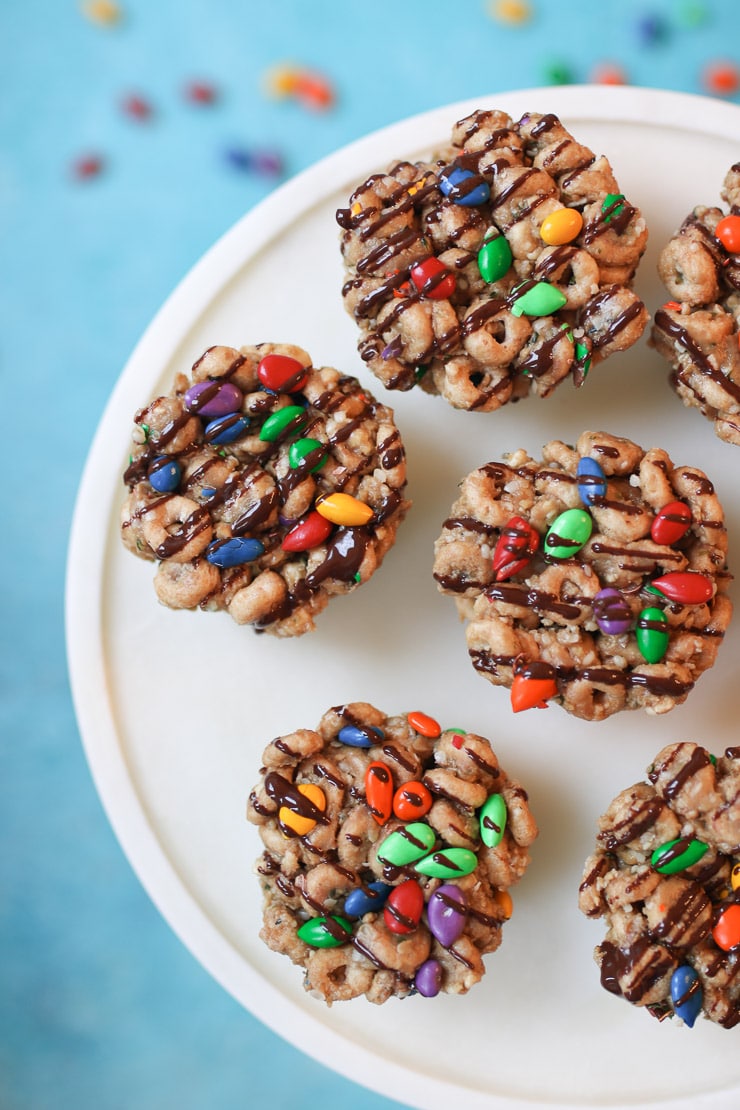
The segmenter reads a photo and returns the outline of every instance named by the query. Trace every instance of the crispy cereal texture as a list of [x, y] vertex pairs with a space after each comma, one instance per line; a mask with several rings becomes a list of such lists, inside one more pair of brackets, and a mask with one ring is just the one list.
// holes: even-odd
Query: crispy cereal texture
[[[537, 830], [524, 789], [504, 772], [487, 738], [442, 728], [424, 714], [388, 716], [368, 703], [357, 702], [330, 708], [315, 729], [303, 729], [275, 739], [264, 750], [261, 777], [248, 799], [247, 818], [258, 827], [264, 850], [256, 865], [264, 897], [263, 942], [305, 969], [304, 988], [329, 1004], [363, 995], [376, 1004], [414, 991], [425, 980], [417, 978], [420, 968], [432, 960], [439, 990], [448, 993], [464, 994], [485, 974], [484, 955], [497, 949], [512, 906], [506, 889], [523, 875]], [[464, 849], [475, 869], [457, 877], [428, 877], [416, 870], [414, 861], [396, 865], [387, 861], [393, 839], [419, 845], [419, 823], [425, 825], [428, 838], [418, 855], [445, 858], [446, 851]], [[457, 938], [439, 937], [429, 929], [430, 899], [451, 896], [464, 905], [464, 924]], [[394, 889], [408, 882], [418, 885], [421, 911], [405, 930], [394, 930]], [[505, 812], [503, 833], [494, 847], [481, 840], [481, 810], [491, 795], [498, 795]], [[378, 770], [391, 796], [400, 791], [413, 800], [428, 791], [427, 801], [409, 817], [398, 805], [379, 803], [369, 782], [378, 782]], [[318, 948], [297, 935], [303, 925], [320, 918], [328, 921], [341, 944]], [[386, 884], [384, 905], [355, 915], [348, 897], [369, 889], [371, 883]], [[305, 808], [305, 787], [319, 788], [324, 800], [315, 822], [293, 828]], [[371, 746], [362, 747], [343, 742], [349, 728], [354, 739], [365, 737]]]
[[[579, 718], [599, 721], [621, 710], [641, 708], [660, 715], [684, 701], [699, 676], [712, 665], [731, 616], [726, 563], [727, 538], [722, 509], [708, 476], [694, 466], [677, 466], [659, 447], [647, 451], [626, 439], [599, 432], [584, 432], [574, 447], [556, 440], [544, 446], [542, 461], [535, 461], [523, 450], [474, 470], [461, 482], [459, 495], [435, 545], [434, 576], [441, 592], [455, 598], [461, 617], [467, 621], [466, 636], [470, 660], [481, 675], [495, 685], [521, 689], [528, 679], [552, 684], [546, 696]], [[548, 532], [555, 519], [569, 509], [590, 515], [592, 532], [583, 546], [565, 559], [550, 554]], [[496, 550], [512, 542], [515, 517], [534, 539], [537, 550], [509, 577], [494, 570]], [[684, 603], [652, 591], [651, 581], [675, 573], [689, 572], [708, 596], [700, 602]], [[651, 625], [641, 613], [656, 608], [668, 642], [662, 658], [648, 662], [639, 645], [636, 627]], [[690, 521], [683, 536], [671, 543], [655, 527], [656, 516], [677, 501]], [[600, 465], [606, 493], [595, 495], [593, 486], [578, 480], [579, 463], [585, 456]], [[615, 631], [601, 593], [610, 588], [627, 623], [627, 630]], [[592, 503], [586, 508], [582, 493], [591, 491]]]
[[[740, 891], [740, 748], [730, 748], [716, 761], [700, 744], [685, 742], [665, 746], [649, 769], [647, 779], [619, 793], [599, 821], [596, 849], [586, 862], [579, 894], [580, 910], [590, 918], [604, 918], [608, 933], [594, 953], [604, 987], [659, 1018], [683, 1016], [682, 1008], [692, 994], [697, 1011], [687, 1019], [690, 1025], [698, 1014], [729, 1029], [740, 1023], [740, 928], [730, 948], [721, 921], [724, 913], [737, 914]], [[689, 866], [681, 867], [681, 854], [697, 840], [704, 848], [703, 855]], [[689, 989], [682, 981], [686, 967], [693, 984]]]
[[656, 312], [650, 338], [651, 344], [671, 365], [670, 383], [686, 406], [699, 409], [713, 424], [716, 435], [727, 443], [740, 444], [740, 228], [736, 229], [736, 238], [726, 240], [733, 249], [725, 245], [720, 224], [728, 215], [740, 221], [740, 163], [736, 163], [726, 174], [721, 192], [727, 211], [717, 206], [697, 206], [659, 255], [658, 271], [671, 299]]
[[[360, 329], [358, 352], [388, 389], [409, 390], [417, 384], [461, 409], [490, 411], [532, 392], [544, 397], [569, 375], [581, 386], [591, 365], [635, 344], [647, 324], [647, 311], [630, 286], [647, 241], [647, 229], [640, 211], [622, 195], [608, 160], [579, 143], [553, 114], [527, 114], [517, 122], [498, 110], [480, 110], [453, 126], [451, 143], [429, 161], [395, 163], [358, 186], [337, 214], [345, 269], [344, 304]], [[550, 230], [564, 215], [575, 219], [575, 231]]]
[[[212, 346], [199, 358], [188, 375], [179, 373], [170, 392], [149, 402], [135, 417], [132, 458], [124, 476], [128, 489], [121, 516], [122, 542], [137, 556], [158, 562], [154, 585], [158, 599], [169, 608], [226, 610], [236, 622], [281, 636], [295, 636], [314, 629], [314, 619], [332, 597], [350, 592], [373, 575], [395, 540], [396, 531], [407, 510], [405, 453], [391, 410], [362, 389], [356, 379], [329, 367], [314, 367], [308, 354], [297, 346], [268, 343], [240, 348]], [[300, 551], [283, 547], [289, 532], [318, 515], [317, 499], [335, 494], [353, 497], [370, 516], [364, 523], [323, 523], [327, 533]], [[213, 392], [224, 384], [237, 389], [237, 410], [219, 420], [202, 414], [188, 391], [199, 385]], [[257, 372], [266, 355], [293, 359], [299, 380], [286, 382], [283, 391], [266, 390]], [[152, 486], [162, 465], [175, 462], [181, 474], [174, 489], [163, 493]], [[226, 556], [240, 539], [253, 541], [245, 548], [250, 560], [232, 565]], [[291, 406], [296, 413], [282, 430], [269, 431], [265, 424]]]

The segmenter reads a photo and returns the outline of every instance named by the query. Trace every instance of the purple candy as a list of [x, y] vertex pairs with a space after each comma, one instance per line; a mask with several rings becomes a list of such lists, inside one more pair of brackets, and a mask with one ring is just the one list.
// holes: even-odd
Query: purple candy
[[627, 601], [618, 590], [608, 587], [598, 592], [594, 599], [593, 604], [594, 617], [599, 628], [605, 635], [617, 635], [628, 632], [634, 627], [634, 619]]
[[436, 996], [440, 991], [442, 979], [442, 968], [440, 962], [434, 959], [429, 959], [419, 966], [415, 976], [414, 983], [417, 990], [422, 996], [431, 998]]
[[466, 900], [462, 891], [456, 886], [449, 884], [442, 884], [430, 897], [427, 908], [427, 918], [430, 931], [435, 938], [443, 947], [448, 948], [458, 939], [464, 929], [466, 917]]
[[240, 411], [243, 399], [242, 392], [233, 383], [226, 381], [208, 381], [197, 383], [189, 388], [184, 395], [184, 404], [187, 410], [192, 413], [210, 418], [225, 416]]

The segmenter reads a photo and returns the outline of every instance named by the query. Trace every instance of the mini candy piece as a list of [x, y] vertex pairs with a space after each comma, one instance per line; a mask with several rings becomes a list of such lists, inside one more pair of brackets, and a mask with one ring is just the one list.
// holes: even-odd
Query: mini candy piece
[[651, 586], [658, 589], [665, 597], [672, 601], [683, 604], [701, 604], [709, 600], [713, 593], [713, 585], [709, 578], [699, 572], [684, 571], [680, 572], [672, 572], [652, 580]]
[[662, 874], [675, 874], [692, 866], [702, 858], [708, 849], [708, 845], [696, 839], [685, 837], [672, 840], [652, 851], [651, 864], [655, 870]]
[[598, 461], [588, 456], [579, 459], [577, 467], [577, 484], [578, 492], [582, 502], [587, 506], [605, 497], [607, 490], [607, 484], [604, 472]]
[[84, 15], [93, 22], [103, 25], [111, 25], [119, 22], [122, 17], [121, 7], [112, 0], [88, 0], [88, 2], [82, 4], [81, 8]]
[[656, 515], [651, 526], [651, 538], [657, 543], [669, 546], [674, 544], [682, 538], [692, 523], [692, 516], [690, 506], [680, 501], [672, 501], [663, 507]]
[[507, 273], [513, 263], [513, 255], [507, 239], [502, 235], [497, 235], [485, 240], [477, 255], [477, 263], [481, 277], [488, 283], [496, 282]]
[[453, 735], [451, 741], [453, 747], [459, 750], [462, 748], [465, 737], [467, 734], [464, 730], [455, 728], [450, 728], [445, 730]]
[[368, 748], [378, 743], [384, 739], [384, 734], [382, 730], [373, 726], [363, 727], [356, 725], [345, 725], [339, 732], [337, 737], [340, 742], [351, 747]]
[[134, 94], [125, 98], [121, 103], [121, 107], [125, 114], [132, 118], [142, 122], [147, 120], [152, 116], [153, 112], [151, 104], [141, 96]]
[[620, 216], [624, 208], [624, 195], [616, 193], [612, 194], [607, 194], [601, 205], [604, 223], [609, 223], [612, 217]]
[[435, 739], [441, 735], [441, 727], [435, 719], [419, 711], [414, 711], [407, 714], [407, 720], [409, 724], [415, 731], [428, 738]]
[[333, 529], [332, 523], [313, 509], [309, 514], [286, 534], [281, 543], [282, 550], [293, 552], [299, 552], [309, 550], [321, 545], [329, 536]]
[[493, 17], [504, 23], [517, 24], [526, 22], [530, 20], [532, 13], [531, 5], [524, 0], [494, 0], [490, 5], [490, 12]]
[[[557, 695], [557, 684], [554, 676], [535, 677], [522, 672], [514, 675], [510, 692], [510, 699], [513, 712], [520, 712], [535, 707], [542, 708], [546, 707], [547, 700]], [[548, 667], [545, 663], [542, 667]]]
[[703, 991], [697, 972], [689, 964], [683, 964], [674, 971], [671, 978], [670, 987], [671, 998], [676, 1016], [683, 1020], [686, 1025], [691, 1028], [694, 1024], [697, 1017], [701, 1011], [703, 1000]]
[[158, 492], [165, 493], [172, 492], [178, 488], [181, 477], [181, 468], [177, 460], [163, 456], [157, 456], [148, 467], [147, 476], [152, 487]]
[[191, 386], [184, 394], [183, 401], [185, 408], [191, 413], [210, 418], [219, 417], [238, 412], [243, 402], [243, 395], [240, 389], [229, 381], [202, 381]]
[[716, 944], [725, 951], [729, 951], [740, 946], [740, 903], [733, 903], [724, 909], [720, 915], [712, 931], [712, 936]]
[[420, 859], [428, 854], [433, 847], [436, 839], [436, 832], [426, 823], [416, 822], [406, 825], [404, 828], [392, 831], [377, 851], [377, 859], [382, 863], [397, 867], [403, 867]]
[[367, 525], [374, 515], [371, 506], [348, 494], [339, 492], [318, 497], [315, 503], [316, 510], [325, 518], [335, 524], [349, 527]]
[[234, 413], [211, 420], [204, 429], [204, 436], [207, 442], [222, 445], [234, 442], [243, 437], [249, 429], [249, 419], [245, 416]]
[[554, 559], [567, 559], [574, 555], [583, 547], [590, 537], [593, 527], [593, 520], [587, 511], [580, 509], [568, 509], [561, 513], [550, 526], [544, 540], [544, 553]]
[[715, 236], [728, 252], [733, 254], [740, 253], [740, 216], [735, 214], [726, 216], [719, 221], [715, 229]]
[[365, 887], [359, 887], [350, 892], [344, 903], [344, 916], [358, 918], [362, 917], [367, 913], [377, 913], [383, 906], [393, 887], [381, 881], [372, 881]]
[[566, 207], [557, 210], [545, 217], [540, 228], [540, 236], [547, 245], [564, 245], [575, 239], [581, 231], [583, 224], [583, 218], [580, 212], [576, 209]]
[[525, 568], [539, 547], [540, 537], [538, 532], [523, 518], [516, 516], [509, 520], [502, 530], [494, 551], [493, 568], [496, 581], [504, 581]]
[[255, 538], [244, 536], [237, 536], [224, 541], [214, 541], [206, 550], [206, 560], [213, 565], [224, 568], [234, 567], [251, 562], [259, 558], [264, 554], [265, 548], [261, 541]]
[[293, 92], [299, 103], [310, 109], [322, 111], [331, 107], [335, 100], [335, 93], [327, 78], [315, 72], [301, 70], [296, 74]]
[[305, 384], [309, 371], [297, 360], [287, 356], [276, 354], [269, 354], [264, 356], [258, 365], [257, 372], [258, 379], [267, 391], [277, 393], [284, 392], [291, 393], [300, 391]]
[[430, 931], [437, 941], [445, 948], [451, 947], [464, 930], [467, 916], [467, 903], [464, 893], [456, 886], [449, 884], [443, 884], [431, 895], [427, 907], [427, 920]]
[[308, 458], [309, 464], [308, 473], [314, 473], [323, 467], [327, 459], [327, 446], [314, 438], [301, 438], [290, 445], [289, 452], [289, 463], [291, 468], [296, 469]]
[[468, 849], [456, 847], [449, 847], [430, 853], [414, 865], [416, 871], [429, 877], [438, 878], [460, 878], [471, 873], [477, 865], [477, 857], [475, 853]]
[[626, 599], [616, 588], [606, 587], [597, 593], [593, 601], [593, 611], [596, 622], [600, 630], [606, 635], [620, 635], [628, 632], [632, 629], [634, 622], [631, 610]]
[[264, 442], [274, 442], [289, 428], [297, 431], [308, 422], [308, 416], [305, 409], [300, 406], [290, 405], [273, 412], [265, 421], [259, 435], [259, 439]]
[[219, 96], [216, 87], [212, 84], [201, 81], [194, 81], [187, 84], [184, 90], [184, 95], [187, 100], [194, 104], [205, 106], [213, 105]]
[[734, 892], [740, 889], [740, 863], [735, 863], [732, 869], [731, 876], [731, 888]]
[[312, 918], [302, 924], [297, 931], [297, 935], [304, 943], [316, 948], [338, 947], [348, 942], [352, 934], [352, 924], [345, 918], [338, 915]]
[[662, 610], [656, 607], [647, 607], [640, 612], [637, 619], [635, 634], [639, 650], [648, 663], [658, 663], [664, 656], [668, 646], [669, 638], [668, 623]]
[[432, 958], [421, 964], [416, 973], [414, 980], [414, 985], [419, 994], [428, 998], [436, 997], [439, 993], [441, 988], [443, 975], [442, 967], [438, 960]]
[[[299, 837], [307, 835], [316, 826], [317, 820], [298, 812], [286, 805], [279, 807], [278, 820], [283, 829]], [[298, 784], [297, 789], [299, 793], [307, 798], [313, 805], [323, 812], [326, 808], [326, 798], [322, 789], [317, 784], [307, 783], [305, 784]]]
[[732, 62], [716, 61], [707, 65], [702, 72], [702, 83], [706, 91], [719, 96], [732, 96], [740, 89], [740, 68]]
[[519, 316], [524, 315], [532, 317], [547, 316], [553, 314], [566, 304], [568, 298], [557, 287], [541, 281], [531, 286], [518, 296], [516, 289], [512, 292], [516, 299], [511, 306], [512, 315]]
[[433, 798], [424, 783], [411, 781], [406, 783], [399, 787], [393, 797], [393, 812], [400, 820], [412, 821], [425, 815], [431, 809]]
[[481, 837], [485, 846], [494, 849], [503, 839], [507, 817], [507, 807], [501, 793], [491, 794], [480, 810], [479, 818]]
[[422, 295], [432, 299], [446, 299], [453, 295], [456, 285], [455, 275], [436, 257], [431, 257], [412, 266], [410, 272], [412, 282]]
[[392, 889], [385, 903], [383, 914], [386, 927], [395, 934], [407, 934], [412, 932], [418, 927], [424, 907], [424, 894], [418, 882], [414, 879], [408, 879]]
[[92, 154], [82, 156], [73, 163], [72, 170], [73, 176], [79, 180], [91, 179], [98, 176], [102, 173], [105, 164], [103, 158], [97, 155]]
[[577, 340], [574, 345], [575, 365], [579, 371], [581, 376], [580, 382], [585, 381], [591, 366], [592, 359], [589, 348], [586, 344], [579, 340]]
[[374, 820], [381, 826], [385, 824], [392, 814], [394, 789], [392, 774], [390, 769], [384, 762], [376, 761], [369, 764], [365, 773], [365, 787], [366, 801]]
[[455, 203], [462, 206], [476, 207], [485, 203], [490, 198], [490, 188], [487, 182], [478, 175], [467, 169], [460, 167], [454, 167], [441, 175], [439, 179], [439, 188], [441, 192]]
[[509, 920], [513, 913], [513, 901], [510, 894], [507, 890], [497, 890], [495, 893], [495, 900], [505, 920]]

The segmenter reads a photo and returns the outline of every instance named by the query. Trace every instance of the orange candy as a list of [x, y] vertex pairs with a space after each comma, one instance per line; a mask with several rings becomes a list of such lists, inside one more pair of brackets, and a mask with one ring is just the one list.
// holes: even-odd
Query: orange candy
[[729, 951], [740, 946], [740, 903], [734, 903], [727, 907], [720, 916], [712, 931], [712, 935], [717, 945], [725, 951]]
[[432, 805], [432, 797], [428, 789], [422, 782], [413, 781], [404, 784], [397, 790], [393, 798], [393, 812], [400, 819], [406, 821], [413, 821], [417, 820], [428, 812]]
[[730, 253], [735, 254], [740, 253], [740, 216], [736, 215], [728, 215], [719, 221], [715, 230], [715, 236], [726, 250]]
[[[277, 818], [283, 827], [298, 836], [304, 836], [314, 828], [317, 822], [313, 818], [305, 816], [286, 806], [281, 806]], [[299, 793], [303, 795], [319, 810], [323, 812], [326, 808], [326, 798], [321, 788], [315, 784], [299, 784], [297, 788]]]
[[548, 699], [557, 694], [557, 685], [554, 677], [538, 678], [530, 677], [524, 674], [515, 674], [511, 688], [511, 705], [514, 713], [535, 707], [544, 708]]
[[365, 786], [366, 800], [374, 820], [381, 826], [387, 822], [392, 813], [394, 792], [392, 774], [387, 765], [378, 761], [374, 761], [368, 767], [365, 774]]
[[428, 738], [437, 739], [441, 734], [441, 727], [438, 722], [431, 717], [419, 711], [413, 711], [407, 714], [407, 720], [409, 724], [415, 731]]

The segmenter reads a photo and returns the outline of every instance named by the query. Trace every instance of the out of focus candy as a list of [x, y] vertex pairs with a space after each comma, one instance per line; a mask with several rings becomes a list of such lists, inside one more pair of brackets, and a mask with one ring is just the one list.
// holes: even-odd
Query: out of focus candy
[[706, 91], [718, 96], [732, 96], [740, 89], [740, 69], [735, 62], [720, 60], [707, 64], [702, 73], [702, 85]]
[[103, 25], [112, 25], [121, 21], [122, 15], [122, 10], [120, 6], [112, 0], [88, 0], [80, 6], [84, 16], [93, 22]]
[[184, 95], [187, 100], [194, 104], [206, 106], [214, 104], [218, 98], [218, 92], [216, 88], [213, 84], [203, 81], [196, 80], [188, 83], [184, 89]]
[[532, 13], [531, 5], [524, 0], [493, 0], [489, 5], [489, 11], [492, 17], [502, 23], [519, 24], [527, 22], [531, 19]]

